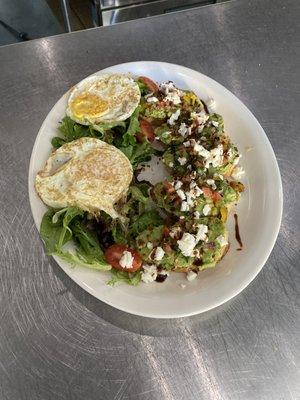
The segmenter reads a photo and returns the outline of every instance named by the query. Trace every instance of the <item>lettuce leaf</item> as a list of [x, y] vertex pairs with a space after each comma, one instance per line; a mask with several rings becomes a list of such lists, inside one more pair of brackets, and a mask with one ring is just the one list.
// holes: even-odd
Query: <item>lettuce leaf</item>
[[129, 125], [127, 130], [123, 136], [122, 146], [126, 147], [130, 145], [134, 146], [136, 143], [136, 136], [135, 138], [136, 133], [140, 132], [140, 126], [138, 118], [139, 116], [139, 107], [137, 107], [131, 116], [129, 121]]
[[145, 230], [150, 227], [155, 227], [160, 225], [164, 222], [162, 218], [156, 210], [150, 210], [145, 212], [137, 218], [130, 228], [130, 234], [134, 236], [138, 235], [139, 234]]
[[[47, 254], [51, 255], [57, 250], [57, 246], [63, 231], [62, 221], [58, 220], [53, 224], [53, 217], [58, 211], [54, 209], [49, 209], [44, 215], [41, 223], [40, 230], [41, 236], [45, 244], [45, 249], [46, 247]], [[72, 234], [68, 231], [64, 233], [62, 241], [63, 245], [71, 239]]]
[[125, 271], [120, 271], [112, 268], [111, 272], [112, 276], [111, 280], [107, 282], [108, 285], [113, 286], [116, 284], [121, 283], [126, 283], [135, 286], [139, 284], [141, 280], [141, 272], [139, 271], [134, 272], [136, 273], [129, 273]]

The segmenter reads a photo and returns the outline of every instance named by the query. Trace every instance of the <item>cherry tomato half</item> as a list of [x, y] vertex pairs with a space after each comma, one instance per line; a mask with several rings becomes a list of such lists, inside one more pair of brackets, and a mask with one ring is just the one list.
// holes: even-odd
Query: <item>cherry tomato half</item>
[[140, 121], [140, 127], [141, 131], [137, 136], [138, 141], [141, 142], [145, 141], [146, 138], [149, 142], [153, 142], [155, 139], [155, 135], [154, 130], [151, 124], [146, 119], [142, 118]]
[[159, 89], [158, 85], [153, 81], [149, 78], [144, 76], [140, 76], [138, 79], [146, 85], [149, 91], [154, 93], [158, 91]]
[[[107, 248], [105, 252], [105, 258], [108, 263], [113, 267], [119, 270], [130, 272], [134, 272], [136, 271], [141, 267], [142, 263], [142, 259], [138, 252], [124, 245], [114, 244]], [[134, 258], [133, 263], [131, 268], [126, 268], [126, 269], [121, 266], [119, 262], [122, 256], [124, 251], [128, 251], [131, 253]]]
[[220, 194], [218, 192], [214, 191], [211, 189], [207, 187], [203, 187], [201, 188], [203, 192], [203, 193], [206, 198], [210, 198], [215, 202], [216, 202], [222, 198]]

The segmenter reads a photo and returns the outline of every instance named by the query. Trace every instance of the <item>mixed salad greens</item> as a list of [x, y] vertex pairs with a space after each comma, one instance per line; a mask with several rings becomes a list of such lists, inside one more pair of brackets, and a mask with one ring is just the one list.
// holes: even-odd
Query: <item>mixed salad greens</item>
[[[82, 137], [94, 137], [113, 145], [122, 151], [130, 161], [135, 171], [133, 180], [126, 195], [114, 207], [122, 218], [114, 219], [104, 212], [95, 217], [75, 207], [60, 209], [49, 209], [44, 216], [41, 225], [41, 232], [48, 254], [56, 255], [69, 262], [98, 270], [111, 270], [110, 286], [120, 282], [136, 285], [142, 280], [147, 283], [155, 280], [161, 282], [165, 280], [171, 270], [187, 272], [188, 280], [193, 279], [200, 270], [214, 267], [228, 249], [228, 233], [225, 225], [230, 207], [237, 202], [244, 187], [238, 180], [241, 170], [237, 165], [240, 157], [238, 151], [224, 131], [224, 123], [221, 116], [208, 110], [206, 104], [191, 91], [179, 90], [171, 81], [159, 85], [144, 76], [137, 79], [141, 94], [141, 101], [131, 117], [121, 122], [84, 126], [77, 123], [68, 117], [64, 117], [58, 129], [61, 135], [51, 139], [54, 149]], [[169, 177], [155, 185], [138, 179], [141, 168], [153, 155], [159, 156], [166, 167]], [[67, 242], [72, 242], [76, 249], [66, 250]]]

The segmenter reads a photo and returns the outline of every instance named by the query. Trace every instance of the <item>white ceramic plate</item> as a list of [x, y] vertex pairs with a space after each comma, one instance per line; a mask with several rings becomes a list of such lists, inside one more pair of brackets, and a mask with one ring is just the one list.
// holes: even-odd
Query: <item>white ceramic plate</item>
[[[142, 316], [158, 318], [172, 318], [192, 315], [204, 312], [220, 305], [237, 295], [253, 280], [265, 263], [272, 249], [279, 231], [282, 211], [282, 190], [280, 174], [274, 153], [265, 133], [256, 119], [243, 103], [221, 85], [208, 77], [196, 71], [177, 65], [159, 62], [133, 62], [114, 66], [98, 72], [95, 75], [105, 72], [130, 72], [135, 75], [147, 76], [159, 82], [171, 80], [180, 88], [194, 90], [202, 99], [214, 98], [216, 102], [216, 111], [224, 117], [225, 127], [233, 142], [237, 145], [242, 156], [241, 164], [246, 172], [244, 181], [246, 189], [237, 208], [241, 235], [244, 246], [242, 251], [236, 251], [238, 245], [235, 240], [233, 218], [232, 214], [228, 221], [231, 246], [228, 253], [215, 269], [207, 270], [200, 273], [197, 279], [192, 282], [187, 281], [184, 274], [174, 273], [163, 283], [141, 284], [135, 288], [124, 284], [114, 287], [105, 285], [111, 273], [98, 272], [78, 267], [73, 268], [55, 256], [56, 261], [67, 274], [85, 290], [100, 300], [123, 311]], [[55, 105], [49, 113], [42, 125], [36, 139], [31, 157], [29, 172], [29, 197], [34, 220], [38, 229], [46, 208], [37, 195], [34, 188], [34, 182], [37, 171], [42, 168], [51, 151], [51, 138], [56, 135], [58, 124], [65, 114], [68, 92]], [[186, 284], [185, 289], [179, 284]]]

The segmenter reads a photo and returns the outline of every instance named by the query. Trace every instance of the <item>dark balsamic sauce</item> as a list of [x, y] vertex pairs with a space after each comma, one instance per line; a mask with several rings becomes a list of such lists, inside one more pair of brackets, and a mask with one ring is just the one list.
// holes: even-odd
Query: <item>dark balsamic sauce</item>
[[234, 216], [235, 222], [235, 235], [236, 239], [240, 246], [241, 247], [237, 249], [238, 251], [242, 250], [243, 246], [239, 230], [238, 220], [238, 216], [235, 212]]

